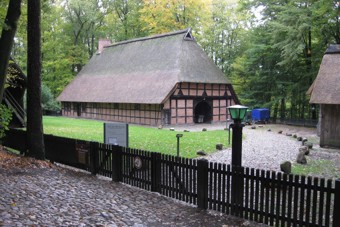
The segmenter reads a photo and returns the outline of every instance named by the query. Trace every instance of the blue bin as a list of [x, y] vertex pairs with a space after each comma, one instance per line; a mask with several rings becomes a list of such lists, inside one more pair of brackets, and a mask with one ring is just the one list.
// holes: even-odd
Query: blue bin
[[253, 109], [252, 112], [252, 120], [255, 122], [269, 122], [270, 117], [270, 113], [269, 109], [265, 108], [260, 108], [256, 109]]

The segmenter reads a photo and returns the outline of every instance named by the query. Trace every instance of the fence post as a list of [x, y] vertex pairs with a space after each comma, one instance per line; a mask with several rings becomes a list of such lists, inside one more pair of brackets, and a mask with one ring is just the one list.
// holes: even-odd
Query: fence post
[[208, 160], [204, 159], [199, 159], [197, 162], [197, 202], [198, 208], [203, 209], [207, 209], [208, 207], [208, 163], [209, 165]]
[[95, 142], [91, 141], [90, 144], [90, 165], [91, 173], [92, 175], [96, 175], [98, 170], [98, 159], [99, 152], [98, 150], [99, 146], [98, 142]]
[[112, 181], [118, 182], [122, 181], [122, 157], [123, 147], [119, 146], [113, 146], [112, 155]]
[[340, 226], [340, 194], [340, 178], [335, 181], [335, 195], [334, 202], [333, 219], [333, 226]]
[[231, 210], [231, 214], [235, 216], [242, 217], [243, 199], [244, 193], [243, 195], [244, 189], [244, 180], [243, 176], [244, 172], [244, 167], [240, 166], [232, 166], [232, 176], [231, 195], [231, 204], [232, 202]]
[[151, 191], [156, 192], [161, 192], [161, 154], [159, 153], [153, 153], [155, 152], [151, 153]]

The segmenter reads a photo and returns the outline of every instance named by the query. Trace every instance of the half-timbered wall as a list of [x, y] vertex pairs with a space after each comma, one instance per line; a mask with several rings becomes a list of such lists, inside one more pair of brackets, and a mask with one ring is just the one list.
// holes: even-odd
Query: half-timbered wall
[[131, 123], [145, 125], [167, 125], [203, 123], [220, 122], [226, 121], [227, 117], [230, 118], [227, 114], [226, 108], [237, 103], [237, 98], [231, 85], [225, 84], [213, 84], [191, 83], [180, 83], [170, 98], [166, 100], [164, 104], [138, 104], [104, 103], [88, 103], [62, 102], [62, 112], [64, 116], [88, 118], [101, 120]]
[[123, 122], [136, 124], [147, 125], [156, 125], [161, 124], [161, 105], [155, 104], [138, 104], [104, 103], [86, 103], [66, 102], [62, 102], [62, 110], [63, 116], [76, 117], [95, 119], [107, 121]]
[[[208, 122], [215, 122], [226, 121], [227, 107], [236, 103], [237, 98], [231, 85], [225, 84], [213, 84], [191, 83], [180, 83], [168, 102], [164, 103], [164, 111], [168, 109], [171, 113], [171, 124], [188, 124]], [[198, 107], [201, 111], [205, 110], [210, 113], [199, 114]], [[203, 119], [200, 119], [199, 115], [204, 115]]]

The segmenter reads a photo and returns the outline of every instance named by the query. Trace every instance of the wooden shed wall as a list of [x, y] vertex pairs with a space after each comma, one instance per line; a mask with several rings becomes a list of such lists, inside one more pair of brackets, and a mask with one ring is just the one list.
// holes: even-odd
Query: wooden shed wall
[[320, 129], [320, 146], [323, 147], [333, 147], [340, 148], [340, 105], [331, 105], [321, 104], [320, 106], [321, 110]]

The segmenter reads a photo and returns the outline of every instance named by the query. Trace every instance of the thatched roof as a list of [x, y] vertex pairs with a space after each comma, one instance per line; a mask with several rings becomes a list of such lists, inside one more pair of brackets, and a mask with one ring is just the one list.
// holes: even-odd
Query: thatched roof
[[310, 103], [323, 104], [340, 104], [340, 45], [330, 45], [326, 52], [324, 56], [317, 76], [315, 80], [307, 92], [307, 94], [311, 95]]
[[94, 55], [72, 82], [67, 86], [58, 98], [59, 101], [88, 102], [134, 103], [143, 103], [158, 104], [163, 103], [175, 88], [179, 82], [229, 84], [229, 82], [221, 71], [202, 50], [195, 41], [190, 32], [190, 29], [187, 29], [170, 33], [149, 37], [130, 40], [121, 42], [105, 47], [101, 53]]
[[20, 87], [25, 90], [27, 85], [27, 78], [26, 76], [20, 67], [11, 56], [9, 61], [8, 68], [8, 74], [12, 75], [10, 76], [12, 77], [7, 77], [7, 82], [10, 86], [14, 88], [16, 87]]

